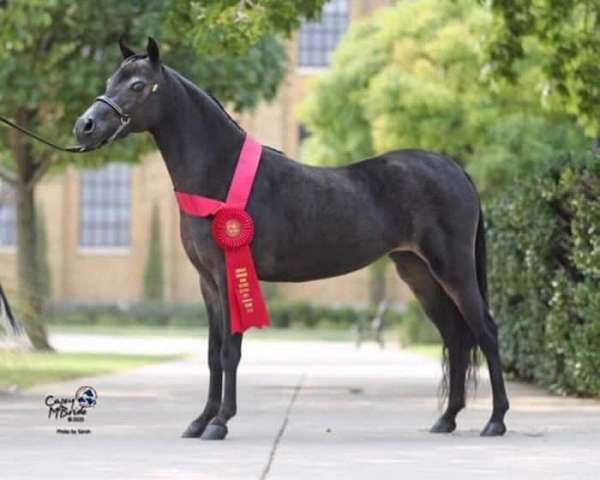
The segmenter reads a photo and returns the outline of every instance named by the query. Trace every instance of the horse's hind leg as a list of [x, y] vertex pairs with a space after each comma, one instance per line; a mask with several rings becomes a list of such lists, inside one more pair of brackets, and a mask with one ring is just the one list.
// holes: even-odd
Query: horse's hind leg
[[215, 287], [212, 288], [208, 280], [201, 280], [201, 288], [207, 311], [209, 323], [209, 329], [208, 362], [210, 374], [208, 397], [204, 410], [186, 429], [182, 436], [188, 438], [201, 437], [210, 421], [217, 415], [221, 403], [223, 371], [220, 358], [221, 346], [220, 322], [219, 299]]
[[500, 359], [497, 327], [482, 296], [482, 292], [477, 277], [473, 247], [466, 242], [459, 244], [449, 239], [445, 246], [440, 236], [430, 238], [431, 242], [422, 246], [422, 253], [433, 275], [453, 301], [459, 310], [486, 358], [489, 370], [493, 396], [493, 410], [491, 418], [482, 431], [481, 436], [492, 436], [503, 435], [506, 431], [504, 417], [509, 408], [509, 404], [504, 383]]
[[414, 253], [408, 252], [395, 252], [390, 255], [396, 266], [398, 272], [401, 277], [409, 286], [417, 298], [430, 319], [437, 327], [441, 334], [449, 354], [449, 365], [450, 381], [447, 408], [431, 429], [432, 433], [450, 433], [456, 429], [456, 416], [465, 405], [465, 382], [466, 372], [469, 365], [470, 353], [474, 345], [474, 341], [464, 322], [460, 313], [453, 302], [432, 275], [426, 263]]

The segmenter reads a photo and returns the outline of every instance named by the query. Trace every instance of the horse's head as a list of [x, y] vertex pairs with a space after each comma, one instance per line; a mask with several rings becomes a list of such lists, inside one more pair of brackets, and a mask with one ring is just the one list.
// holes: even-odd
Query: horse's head
[[97, 98], [94, 102], [76, 122], [74, 128], [74, 133], [80, 143], [89, 149], [98, 148], [132, 132], [142, 132], [150, 129], [157, 123], [160, 116], [160, 103], [157, 99], [164, 79], [160, 58], [158, 45], [153, 39], [149, 37], [146, 54], [137, 54], [128, 47], [121, 40], [119, 43], [123, 57], [123, 62], [113, 75], [108, 79], [105, 93]]

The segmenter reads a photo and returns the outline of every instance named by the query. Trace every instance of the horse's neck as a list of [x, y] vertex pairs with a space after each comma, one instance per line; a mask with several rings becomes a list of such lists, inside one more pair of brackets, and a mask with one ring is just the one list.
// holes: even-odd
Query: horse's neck
[[245, 134], [210, 97], [198, 89], [184, 83], [176, 77], [171, 77], [168, 94], [165, 99], [165, 114], [160, 124], [152, 133], [165, 161], [174, 186], [176, 190], [221, 199], [225, 199], [244, 139]]

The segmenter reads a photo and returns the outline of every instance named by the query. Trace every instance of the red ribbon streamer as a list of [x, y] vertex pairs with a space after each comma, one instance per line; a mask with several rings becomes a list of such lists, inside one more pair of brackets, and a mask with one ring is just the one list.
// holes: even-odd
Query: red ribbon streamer
[[246, 136], [226, 201], [224, 202], [214, 199], [184, 192], [175, 192], [181, 210], [190, 215], [204, 217], [214, 215], [212, 230], [213, 237], [220, 248], [224, 249], [227, 277], [227, 282], [231, 329], [231, 333], [242, 333], [252, 326], [261, 328], [270, 325], [269, 316], [256, 272], [250, 247], [254, 234], [254, 224], [252, 218], [245, 209], [259, 164], [263, 147], [250, 137]]
[[216, 242], [225, 252], [231, 328], [232, 333], [243, 332], [252, 326], [261, 328], [269, 325], [269, 318], [266, 306], [260, 288], [250, 248], [250, 244], [254, 235], [254, 226], [251, 216], [244, 210], [226, 207], [218, 211], [213, 221], [212, 232]]

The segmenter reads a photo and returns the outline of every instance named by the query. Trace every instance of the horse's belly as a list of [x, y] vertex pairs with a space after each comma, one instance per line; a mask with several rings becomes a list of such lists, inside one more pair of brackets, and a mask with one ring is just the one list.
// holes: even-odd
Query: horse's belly
[[384, 244], [382, 240], [360, 243], [353, 239], [349, 241], [319, 242], [307, 242], [301, 246], [293, 242], [290, 246], [280, 245], [275, 249], [255, 252], [258, 275], [261, 279], [267, 281], [294, 282], [309, 281], [338, 276], [352, 272], [367, 266], [396, 247]]
[[264, 273], [259, 270], [258, 274], [260, 279], [269, 282], [302, 282], [311, 281], [334, 277], [350, 273], [365, 267], [372, 263], [376, 258], [366, 262], [326, 266], [320, 265], [314, 268], [306, 265], [296, 270], [286, 270], [276, 269], [265, 271]]

